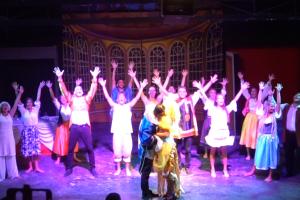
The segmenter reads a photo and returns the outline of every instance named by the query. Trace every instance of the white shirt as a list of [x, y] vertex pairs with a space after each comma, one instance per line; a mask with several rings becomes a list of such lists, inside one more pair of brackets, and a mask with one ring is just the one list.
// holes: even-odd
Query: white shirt
[[293, 104], [290, 106], [289, 107], [287, 115], [286, 126], [287, 130], [294, 132], [296, 131], [295, 120], [296, 122], [296, 113], [298, 108], [300, 108], [300, 105], [296, 106], [297, 105]]
[[70, 119], [71, 113], [71, 109], [69, 105], [64, 106], [63, 104], [62, 106], [56, 97], [53, 101], [54, 104], [58, 111], [59, 110], [60, 110], [60, 114], [62, 117], [63, 121], [69, 121]]
[[133, 132], [131, 119], [132, 115], [131, 108], [129, 105], [130, 104], [119, 105], [121, 104], [114, 104], [113, 109], [113, 116], [111, 128], [111, 133], [116, 134], [130, 134]]
[[89, 106], [85, 98], [85, 96], [79, 97], [77, 97], [73, 96], [72, 101], [72, 106], [71, 104], [72, 110], [72, 111], [70, 119], [70, 125], [73, 124], [78, 125], [82, 125], [86, 124], [90, 125], [89, 112], [88, 113], [89, 107]]
[[24, 104], [20, 104], [19, 103], [18, 108], [22, 116], [22, 119], [24, 126], [34, 126], [38, 125], [38, 117], [40, 106], [41, 105], [40, 101], [35, 101], [34, 104], [33, 108], [32, 106], [32, 111], [25, 109]]

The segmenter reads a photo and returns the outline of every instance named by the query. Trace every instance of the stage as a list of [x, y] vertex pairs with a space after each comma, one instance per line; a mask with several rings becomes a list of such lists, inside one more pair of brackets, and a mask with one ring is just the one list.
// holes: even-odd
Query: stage
[[[19, 170], [21, 178], [12, 180], [6, 180], [0, 183], [0, 199], [5, 198], [7, 189], [12, 188], [22, 188], [25, 184], [29, 185], [32, 189], [47, 189], [51, 190], [53, 199], [70, 200], [88, 199], [91, 200], [105, 199], [106, 195], [112, 192], [116, 192], [120, 194], [122, 200], [135, 200], [141, 199], [140, 178], [138, 171], [137, 144], [137, 124], [134, 125], [135, 133], [133, 134], [134, 142], [132, 162], [132, 177], [126, 177], [125, 170], [118, 176], [113, 175], [114, 169], [113, 156], [111, 144], [112, 140], [112, 136], [109, 132], [109, 124], [93, 124], [93, 137], [96, 162], [96, 168], [99, 176], [95, 179], [86, 168], [85, 162], [81, 163], [73, 169], [73, 174], [68, 177], [64, 177], [65, 168], [63, 164], [57, 165], [53, 162], [55, 161], [53, 156], [41, 156], [40, 161], [41, 166], [46, 172], [42, 174], [34, 172], [26, 174], [23, 168]], [[186, 200], [207, 199], [273, 199], [299, 199], [300, 195], [300, 175], [289, 178], [279, 177], [279, 172], [275, 173], [273, 182], [267, 183], [263, 180], [265, 177], [263, 172], [259, 172], [256, 176], [248, 177], [244, 177], [243, 174], [252, 167], [253, 160], [247, 161], [238, 151], [234, 151], [229, 154], [229, 171], [231, 176], [228, 178], [223, 177], [220, 160], [217, 169], [217, 178], [210, 178], [209, 163], [208, 159], [204, 159], [197, 154], [196, 148], [193, 148], [192, 155], [192, 163], [191, 170], [192, 174], [187, 175], [183, 170], [181, 176], [182, 184], [185, 192], [180, 199]], [[150, 178], [150, 188], [156, 192], [156, 174], [153, 173]], [[42, 200], [46, 195], [42, 192], [33, 192], [33, 199]], [[79, 155], [80, 159], [85, 159], [84, 150]]]

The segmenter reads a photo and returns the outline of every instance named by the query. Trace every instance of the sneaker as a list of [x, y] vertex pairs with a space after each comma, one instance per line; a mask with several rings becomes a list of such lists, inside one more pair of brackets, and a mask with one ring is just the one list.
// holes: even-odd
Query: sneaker
[[64, 177], [66, 177], [72, 174], [72, 169], [67, 169], [64, 175]]
[[95, 169], [96, 168], [92, 168], [91, 167], [90, 172], [95, 178], [96, 176], [97, 178], [98, 174]]

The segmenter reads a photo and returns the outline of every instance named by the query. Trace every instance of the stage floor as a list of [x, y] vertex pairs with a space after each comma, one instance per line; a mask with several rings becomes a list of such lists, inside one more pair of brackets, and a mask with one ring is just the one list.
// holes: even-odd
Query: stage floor
[[[7, 189], [12, 188], [21, 188], [27, 183], [32, 189], [49, 189], [52, 191], [53, 199], [72, 200], [87, 199], [92, 200], [105, 199], [106, 195], [112, 192], [118, 192], [121, 196], [122, 200], [136, 200], [141, 199], [140, 180], [140, 176], [138, 172], [138, 161], [135, 149], [133, 150], [132, 167], [132, 177], [126, 177], [124, 169], [119, 177], [113, 175], [114, 170], [113, 155], [111, 145], [111, 135], [108, 127], [93, 126], [93, 135], [95, 146], [96, 169], [99, 175], [96, 179], [83, 167], [87, 166], [83, 163], [73, 169], [73, 174], [68, 177], [63, 176], [65, 169], [63, 164], [55, 165], [54, 160], [51, 156], [41, 156], [40, 161], [41, 166], [46, 172], [42, 174], [34, 172], [26, 174], [24, 170], [20, 170], [21, 178], [12, 180], [6, 180], [0, 183], [0, 199], [5, 198]], [[217, 178], [211, 178], [209, 171], [209, 161], [200, 157], [194, 148], [192, 152], [193, 153], [191, 170], [192, 174], [187, 175], [183, 170], [181, 177], [183, 187], [185, 191], [181, 198], [182, 200], [211, 199], [220, 199], [224, 200], [229, 199], [300, 199], [300, 175], [289, 178], [278, 178], [270, 183], [264, 182], [264, 173], [250, 177], [244, 177], [243, 174], [252, 167], [253, 160], [246, 161], [244, 157], [237, 152], [233, 152], [229, 155], [230, 177], [226, 178], [222, 176], [221, 162], [218, 160], [217, 174]], [[150, 187], [156, 192], [156, 175], [152, 174], [150, 178]], [[42, 200], [45, 194], [41, 192], [33, 192], [33, 199]], [[86, 154], [82, 153], [79, 156], [84, 159]], [[135, 138], [134, 140], [136, 149], [137, 143]], [[136, 133], [132, 136], [136, 137]]]

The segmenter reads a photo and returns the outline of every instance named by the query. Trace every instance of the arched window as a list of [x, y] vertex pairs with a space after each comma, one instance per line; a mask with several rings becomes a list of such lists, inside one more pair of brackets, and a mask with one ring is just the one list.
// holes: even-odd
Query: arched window
[[[96, 41], [91, 44], [91, 63], [92, 67], [98, 66], [100, 68], [101, 72], [100, 71], [100, 76], [104, 76], [102, 77], [106, 78], [106, 53], [104, 48], [101, 42]], [[103, 92], [97, 92], [94, 99], [96, 103], [97, 102], [104, 102], [105, 100], [105, 96], [104, 98]]]
[[218, 74], [219, 76], [223, 76], [224, 69], [223, 58], [223, 46], [222, 33], [222, 29], [218, 23], [214, 24], [208, 29], [206, 47], [206, 62], [207, 60], [206, 75], [207, 77], [214, 74]]
[[78, 69], [78, 78], [81, 78], [82, 80], [82, 87], [85, 93], [86, 92], [90, 89], [90, 86], [92, 77], [90, 73], [90, 70], [92, 70], [92, 66], [91, 68], [89, 61], [89, 57], [88, 46], [86, 38], [83, 35], [79, 34], [78, 34], [76, 38], [77, 63]]
[[[140, 48], [135, 47], [131, 49], [130, 49], [128, 57], [129, 61], [128, 63], [132, 61], [135, 63], [135, 68], [137, 72], [136, 75], [137, 80], [140, 81], [141, 81], [146, 78], [146, 59], [144, 51]], [[136, 91], [136, 87], [132, 87], [134, 88], [134, 91]]]
[[156, 46], [151, 50], [150, 55], [150, 75], [152, 78], [152, 73], [154, 68], [156, 68], [161, 72], [160, 76], [161, 76], [163, 80], [165, 79], [167, 70], [166, 61], [166, 57], [164, 49], [160, 46]]
[[201, 76], [202, 78], [204, 75], [204, 50], [203, 33], [196, 33], [190, 37], [188, 41], [189, 59], [189, 80], [187, 86], [190, 90], [191, 92], [192, 86], [192, 82], [195, 80], [199, 80]]
[[172, 78], [171, 79], [170, 84], [176, 88], [179, 86], [180, 86], [182, 78], [181, 73], [183, 68], [184, 70], [185, 66], [185, 47], [183, 43], [179, 41], [177, 41], [172, 45], [170, 53], [170, 64], [171, 66], [174, 70], [174, 74]]
[[111, 47], [110, 54], [110, 61], [114, 59], [115, 60], [118, 62], [118, 67], [116, 71], [116, 81], [120, 79], [125, 80], [126, 76], [124, 76], [128, 73], [125, 73], [125, 64], [124, 53], [122, 49], [119, 46], [115, 45]]
[[64, 27], [63, 32], [63, 46], [62, 50], [63, 56], [63, 62], [64, 76], [64, 80], [66, 85], [68, 89], [70, 89], [75, 86], [75, 81], [77, 76], [76, 65], [76, 60], [75, 47], [76, 49], [75, 43], [74, 34], [72, 30], [68, 27]]

